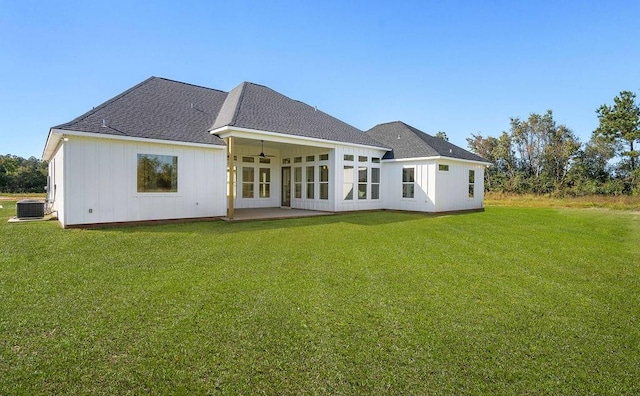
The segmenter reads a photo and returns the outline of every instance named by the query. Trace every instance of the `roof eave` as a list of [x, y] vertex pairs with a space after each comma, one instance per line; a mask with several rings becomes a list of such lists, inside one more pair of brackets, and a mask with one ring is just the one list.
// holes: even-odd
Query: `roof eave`
[[79, 131], [70, 129], [62, 129], [54, 127], [50, 129], [49, 135], [43, 153], [43, 159], [48, 161], [55, 152], [59, 143], [63, 138], [71, 136], [85, 137], [103, 139], [138, 142], [165, 144], [184, 146], [195, 147], [221, 149], [225, 149], [226, 145], [222, 144], [208, 143], [200, 143], [179, 141], [159, 139], [155, 139], [105, 134]]
[[337, 145], [345, 145], [353, 147], [359, 147], [371, 149], [375, 149], [385, 151], [390, 151], [391, 149], [386, 147], [367, 145], [363, 144], [337, 141], [293, 135], [279, 132], [275, 132], [230, 126], [224, 126], [210, 131], [210, 133], [221, 137], [219, 138], [235, 137], [252, 138], [252, 135], [264, 135], [269, 137], [273, 141], [284, 143], [299, 144], [303, 144], [331, 148], [335, 147]]

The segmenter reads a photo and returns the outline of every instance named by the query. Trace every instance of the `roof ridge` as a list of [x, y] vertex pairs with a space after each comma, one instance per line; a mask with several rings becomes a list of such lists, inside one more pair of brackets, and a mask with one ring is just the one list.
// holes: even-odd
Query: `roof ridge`
[[135, 90], [155, 79], [158, 79], [158, 77], [152, 76], [117, 95], [99, 105], [95, 107], [83, 114], [68, 122], [58, 125], [52, 128], [58, 128], [76, 123], [81, 121], [87, 118], [108, 105], [116, 101], [129, 94]]
[[273, 89], [265, 85], [252, 82], [248, 81], [243, 81], [243, 84], [250, 84], [256, 86], [265, 88], [273, 90]]
[[245, 81], [244, 81], [239, 85], [241, 85], [240, 92], [240, 94], [238, 98], [237, 103], [235, 107], [233, 116], [229, 124], [230, 125], [235, 126], [240, 108], [242, 104], [246, 90], [247, 84], [251, 84], [249, 82]]
[[375, 127], [392, 124], [396, 124], [399, 123], [404, 125], [409, 126], [409, 125], [399, 120], [395, 120], [397, 121], [393, 121], [382, 123], [380, 123], [375, 125], [368, 130], [371, 130], [375, 128]]
[[170, 82], [177, 83], [181, 84], [205, 89], [219, 92], [224, 93], [229, 93], [223, 90], [212, 88], [201, 85], [184, 82], [167, 78], [163, 77], [150, 77]]

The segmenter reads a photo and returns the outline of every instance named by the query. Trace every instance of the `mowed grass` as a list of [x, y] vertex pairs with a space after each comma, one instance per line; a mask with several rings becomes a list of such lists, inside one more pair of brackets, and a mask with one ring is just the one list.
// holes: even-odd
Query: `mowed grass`
[[210, 222], [89, 230], [63, 230], [54, 222], [7, 224], [6, 219], [15, 214], [15, 204], [4, 202], [0, 214], [0, 394], [492, 394], [639, 394], [640, 386], [640, 216], [631, 212], [603, 210], [490, 207], [483, 213], [442, 216], [386, 212], [360, 213], [315, 218], [237, 223]]

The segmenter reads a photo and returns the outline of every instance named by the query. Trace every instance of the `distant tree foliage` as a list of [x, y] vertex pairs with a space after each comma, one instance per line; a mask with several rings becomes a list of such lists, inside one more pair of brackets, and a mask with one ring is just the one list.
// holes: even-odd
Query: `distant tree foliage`
[[446, 132], [440, 131], [438, 131], [435, 135], [436, 138], [439, 138], [444, 140], [448, 142], [449, 140], [448, 136], [447, 136]]
[[550, 109], [544, 114], [533, 113], [525, 120], [512, 117], [509, 132], [502, 132], [499, 138], [474, 134], [467, 140], [469, 149], [492, 163], [485, 173], [485, 189], [489, 191], [517, 193], [530, 193], [564, 195], [604, 194], [611, 195], [640, 194], [640, 167], [637, 148], [640, 143], [640, 110], [635, 101], [635, 94], [624, 90], [614, 101], [613, 107], [604, 105], [597, 109], [600, 124], [587, 143], [582, 144], [572, 130], [564, 125], [557, 125]]
[[27, 159], [18, 156], [6, 154], [8, 155], [0, 155], [0, 193], [44, 193], [47, 182], [48, 167], [47, 162], [38, 159], [33, 156]]

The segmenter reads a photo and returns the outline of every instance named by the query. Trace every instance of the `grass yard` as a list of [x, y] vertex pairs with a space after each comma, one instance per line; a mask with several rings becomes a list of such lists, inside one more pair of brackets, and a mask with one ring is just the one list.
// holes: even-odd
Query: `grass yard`
[[0, 394], [409, 394], [640, 394], [640, 215], [629, 211], [491, 206], [483, 213], [443, 216], [381, 212], [286, 220], [236, 223], [211, 222], [89, 230], [63, 230], [54, 222], [9, 224], [5, 221], [16, 212], [14, 202], [3, 202], [0, 211]]

